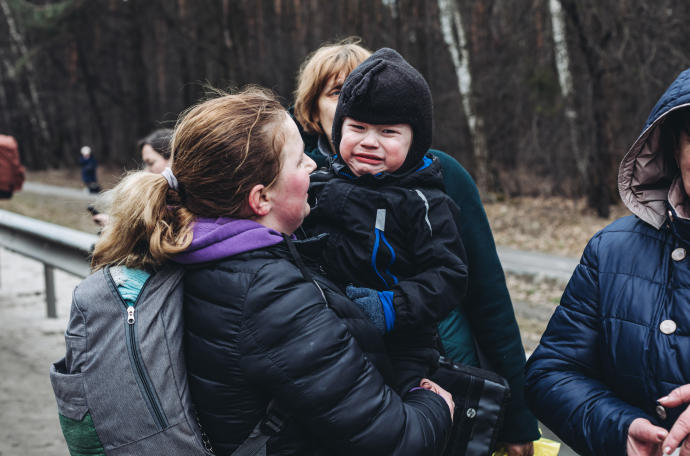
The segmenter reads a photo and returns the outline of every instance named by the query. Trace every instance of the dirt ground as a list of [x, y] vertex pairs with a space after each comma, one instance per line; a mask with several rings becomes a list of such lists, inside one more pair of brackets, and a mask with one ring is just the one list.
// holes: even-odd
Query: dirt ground
[[0, 248], [0, 365], [2, 369], [0, 376], [0, 456], [63, 456], [68, 454], [57, 420], [57, 409], [48, 374], [50, 364], [63, 356], [65, 351], [63, 334], [66, 326], [72, 290], [80, 279], [56, 270], [57, 319], [47, 319], [42, 264]]
[[613, 221], [630, 213], [622, 204], [611, 206], [609, 216], [605, 218], [598, 217], [591, 209], [587, 208], [584, 199], [573, 200], [559, 197], [519, 197], [486, 203], [485, 208], [497, 244], [518, 249], [545, 252], [564, 256], [579, 257], [589, 239], [597, 232]]
[[[83, 188], [83, 184], [81, 178], [80, 167], [65, 168], [44, 170], [36, 171], [28, 170], [26, 178], [28, 181], [54, 185], [78, 188]], [[100, 185], [105, 189], [112, 188], [119, 180], [123, 174], [127, 172], [125, 169], [113, 166], [99, 166], [97, 170], [97, 178]]]

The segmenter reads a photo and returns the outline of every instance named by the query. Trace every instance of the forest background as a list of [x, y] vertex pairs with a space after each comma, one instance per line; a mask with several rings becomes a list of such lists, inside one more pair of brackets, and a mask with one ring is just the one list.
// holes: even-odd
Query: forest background
[[686, 31], [690, 20], [690, 2], [673, 0], [373, 0], [0, 0], [0, 132], [17, 137], [24, 163], [33, 169], [75, 166], [81, 145], [90, 145], [101, 162], [131, 168], [137, 166], [135, 141], [156, 127], [172, 125], [180, 112], [203, 97], [205, 84], [225, 89], [254, 83], [274, 89], [290, 105], [300, 62], [319, 45], [357, 34], [370, 50], [386, 46], [395, 48], [428, 79], [436, 105], [434, 147], [454, 155], [473, 175], [484, 195], [491, 192], [509, 195], [585, 197], [588, 205], [605, 217], [616, 198], [617, 164], [640, 130], [655, 101], [678, 73], [690, 65], [690, 40]]

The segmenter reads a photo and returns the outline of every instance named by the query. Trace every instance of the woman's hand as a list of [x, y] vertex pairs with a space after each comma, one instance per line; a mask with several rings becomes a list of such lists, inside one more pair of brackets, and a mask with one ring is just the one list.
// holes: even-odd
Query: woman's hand
[[503, 446], [506, 451], [507, 456], [533, 456], [534, 450], [533, 442], [528, 442], [526, 443], [504, 443], [499, 446]]
[[108, 222], [109, 218], [108, 214], [100, 213], [99, 213], [92, 216], [92, 221], [97, 225], [103, 229]]
[[[663, 442], [662, 447], [664, 454], [671, 454], [678, 446], [681, 442], [685, 439], [680, 451], [680, 456], [690, 456], [690, 439], [686, 438], [690, 433], [690, 407], [687, 407], [682, 413], [673, 425], [668, 435]], [[665, 407], [676, 407], [686, 403], [690, 402], [690, 384], [686, 384], [675, 389], [663, 398], [659, 399], [659, 403]]]
[[455, 405], [452, 396], [453, 395], [441, 387], [437, 384], [428, 379], [425, 378], [420, 381], [420, 387], [431, 391], [441, 396], [446, 402], [450, 410], [451, 420], [453, 420], [454, 414]]
[[626, 448], [628, 456], [657, 456], [661, 454], [662, 443], [669, 433], [665, 429], [653, 425], [645, 418], [636, 418], [629, 426]]

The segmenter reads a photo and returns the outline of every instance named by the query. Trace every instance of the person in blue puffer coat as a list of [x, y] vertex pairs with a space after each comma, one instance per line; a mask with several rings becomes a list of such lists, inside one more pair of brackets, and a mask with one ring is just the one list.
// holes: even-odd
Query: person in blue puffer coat
[[[619, 169], [618, 185], [621, 198], [633, 215], [621, 218], [599, 232], [589, 242], [538, 347], [527, 364], [527, 400], [535, 414], [566, 443], [582, 454], [605, 455], [649, 455], [670, 454], [687, 434], [690, 417], [683, 404], [690, 401], [690, 387], [679, 388], [690, 383], [690, 276], [690, 122], [690, 73], [689, 69], [681, 73], [666, 91], [653, 109], [641, 133], [624, 158]], [[690, 445], [679, 454], [690, 454]]]

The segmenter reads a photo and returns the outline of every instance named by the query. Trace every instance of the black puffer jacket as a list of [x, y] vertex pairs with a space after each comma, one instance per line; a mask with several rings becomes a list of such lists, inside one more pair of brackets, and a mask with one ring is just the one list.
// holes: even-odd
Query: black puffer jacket
[[[185, 278], [186, 355], [192, 395], [202, 423], [218, 454], [229, 454], [243, 441], [264, 414], [268, 402], [273, 399], [293, 417], [285, 431], [268, 441], [268, 455], [368, 454], [385, 455], [440, 455], [451, 423], [448, 407], [440, 396], [425, 390], [417, 390], [407, 394], [404, 401], [387, 386], [373, 362], [387, 371], [381, 339], [359, 308], [339, 293], [325, 280], [317, 277], [328, 303], [314, 283], [306, 280], [284, 244], [243, 253], [222, 261], [188, 269]], [[313, 248], [316, 241], [295, 241], [298, 249]]]
[[440, 163], [429, 153], [417, 169], [400, 175], [385, 173], [353, 177], [347, 168], [336, 160], [329, 171], [320, 171], [312, 174], [310, 192], [314, 208], [302, 224], [307, 234], [330, 233], [320, 261], [327, 266], [328, 277], [341, 286], [350, 284], [394, 292], [395, 329], [417, 328], [425, 324], [436, 324], [450, 312], [465, 293], [467, 284], [466, 254], [453, 217], [458, 210], [457, 206], [444, 192]]
[[438, 359], [436, 326], [462, 299], [466, 291], [468, 275], [465, 252], [454, 218], [459, 208], [444, 192], [440, 164], [434, 156], [428, 154], [417, 168], [401, 174], [384, 173], [354, 177], [342, 163], [336, 160], [330, 170], [312, 173], [310, 193], [314, 207], [302, 226], [307, 234], [329, 233], [328, 241], [318, 260], [325, 265], [328, 276], [342, 288], [349, 284], [392, 292], [395, 320], [392, 332], [386, 336], [387, 348], [393, 359], [396, 373], [395, 387], [399, 390], [406, 390], [421, 377], [428, 376]]

